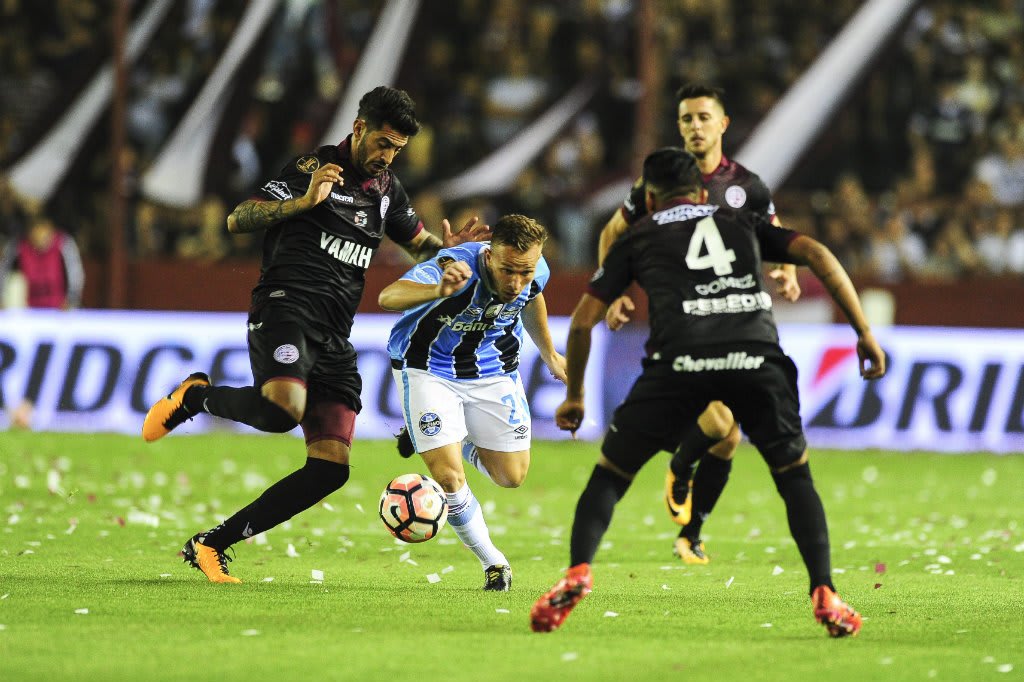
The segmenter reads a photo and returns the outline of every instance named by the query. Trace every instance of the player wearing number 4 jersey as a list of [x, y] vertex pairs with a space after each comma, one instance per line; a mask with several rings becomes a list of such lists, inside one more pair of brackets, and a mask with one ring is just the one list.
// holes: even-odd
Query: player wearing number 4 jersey
[[850, 279], [830, 251], [819, 242], [792, 231], [772, 226], [766, 218], [704, 203], [707, 197], [694, 157], [683, 149], [665, 148], [645, 159], [646, 203], [652, 213], [616, 242], [573, 313], [567, 347], [567, 398], [555, 412], [558, 427], [575, 432], [584, 417], [583, 378], [589, 353], [591, 329], [605, 316], [607, 306], [635, 280], [648, 294], [651, 329], [643, 371], [614, 415], [597, 464], [577, 504], [570, 540], [570, 572], [533, 605], [530, 624], [536, 632], [558, 628], [571, 610], [593, 587], [590, 565], [617, 504], [642, 466], [660, 450], [673, 448], [686, 428], [692, 427], [711, 399], [723, 401], [763, 456], [786, 507], [790, 530], [808, 571], [814, 616], [834, 637], [858, 633], [861, 617], [836, 595], [831, 578], [828, 532], [823, 506], [812, 482], [800, 419], [795, 366], [778, 345], [778, 337], [761, 268], [761, 258], [810, 266], [846, 315], [858, 336], [857, 349], [865, 379], [884, 375], [885, 356], [871, 332]]
[[[666, 475], [665, 503], [671, 519], [682, 527], [674, 544], [674, 552], [687, 564], [705, 564], [710, 561], [700, 537], [703, 525], [726, 485], [740, 434], [730, 411], [720, 401], [713, 401], [698, 421], [698, 425], [685, 434], [676, 448]], [[759, 176], [723, 154], [723, 138], [731, 121], [725, 111], [724, 93], [721, 89], [700, 84], [686, 84], [677, 91], [678, 113], [678, 129], [686, 150], [694, 155], [708, 193], [708, 203], [751, 212], [765, 217], [775, 225], [779, 225], [770, 191]], [[645, 200], [645, 184], [642, 176], [637, 181], [621, 207], [612, 217], [602, 231], [599, 244], [599, 265], [604, 258], [615, 239], [649, 213]], [[784, 264], [769, 273], [777, 285], [777, 293], [791, 302], [801, 295], [794, 265]], [[624, 294], [610, 305], [606, 318], [609, 328], [614, 331], [626, 323], [634, 303]]]
[[524, 326], [554, 377], [565, 381], [564, 359], [554, 348], [547, 323], [547, 313], [542, 291], [550, 273], [541, 253], [547, 233], [539, 223], [522, 215], [505, 215], [494, 224], [490, 244], [470, 243], [440, 251], [436, 258], [416, 266], [381, 292], [379, 302], [385, 309], [405, 312], [392, 330], [388, 346], [394, 377], [400, 392], [406, 427], [399, 440], [408, 438], [412, 449], [420, 453], [432, 476], [446, 491], [449, 505], [448, 522], [465, 545], [478, 557], [485, 572], [485, 590], [508, 591], [512, 576], [508, 560], [492, 542], [478, 502], [466, 482], [463, 458], [501, 487], [517, 487], [523, 482], [529, 466], [531, 435], [530, 413], [518, 368]]

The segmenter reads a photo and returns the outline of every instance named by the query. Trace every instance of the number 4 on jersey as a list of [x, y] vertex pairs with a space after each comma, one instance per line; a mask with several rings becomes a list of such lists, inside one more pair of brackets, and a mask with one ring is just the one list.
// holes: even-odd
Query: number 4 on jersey
[[[686, 261], [687, 267], [692, 270], [714, 269], [715, 274], [720, 276], [730, 274], [734, 271], [731, 265], [736, 259], [734, 250], [726, 248], [714, 219], [709, 215], [697, 222], [687, 250]], [[700, 255], [703, 246], [707, 250], [706, 255]]]

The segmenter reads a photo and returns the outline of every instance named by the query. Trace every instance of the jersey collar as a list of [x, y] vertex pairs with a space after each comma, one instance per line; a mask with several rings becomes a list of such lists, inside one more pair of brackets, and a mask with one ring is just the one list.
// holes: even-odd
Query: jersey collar
[[729, 159], [723, 153], [721, 157], [720, 162], [712, 172], [708, 174], [702, 174], [702, 177], [705, 183], [711, 178], [727, 167], [730, 163]]

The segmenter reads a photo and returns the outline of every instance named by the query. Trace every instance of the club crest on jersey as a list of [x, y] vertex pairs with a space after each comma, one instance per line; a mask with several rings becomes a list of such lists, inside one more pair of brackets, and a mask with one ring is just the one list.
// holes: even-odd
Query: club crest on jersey
[[385, 217], [390, 204], [390, 197], [386, 195], [382, 197], [380, 205], [380, 216], [383, 221]]
[[320, 168], [320, 161], [316, 156], [308, 155], [299, 158], [296, 162], [296, 169], [303, 173], [311, 174]]
[[440, 417], [436, 413], [428, 412], [421, 415], [419, 419], [418, 427], [423, 435], [430, 437], [435, 435], [440, 432], [442, 424]]
[[724, 196], [728, 205], [734, 208], [740, 208], [745, 205], [747, 198], [747, 193], [741, 186], [733, 185], [726, 189]]
[[499, 320], [506, 321], [513, 319], [521, 310], [523, 306], [515, 305], [509, 305], [502, 310], [498, 317]]
[[361, 227], [366, 227], [368, 223], [368, 214], [364, 211], [360, 210], [355, 213], [354, 220], [355, 225]]
[[490, 306], [485, 310], [484, 314], [485, 318], [492, 319], [498, 316], [504, 306], [501, 304], [495, 304]]
[[275, 349], [273, 356], [275, 361], [282, 364], [294, 364], [299, 358], [299, 352], [296, 346], [292, 344], [283, 344]]

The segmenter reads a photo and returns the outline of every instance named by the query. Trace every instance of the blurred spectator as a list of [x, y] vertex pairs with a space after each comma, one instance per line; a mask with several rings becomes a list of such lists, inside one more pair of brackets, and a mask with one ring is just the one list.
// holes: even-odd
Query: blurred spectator
[[78, 248], [73, 238], [62, 230], [57, 229], [52, 220], [44, 217], [34, 219], [25, 235], [10, 240], [0, 260], [0, 286], [6, 285], [13, 270], [20, 271], [25, 283], [25, 305], [32, 308], [47, 308], [68, 309], [77, 307], [80, 303], [84, 282], [84, 273]]
[[[78, 249], [70, 235], [56, 228], [51, 219], [40, 217], [34, 220], [24, 236], [11, 239], [0, 255], [0, 288], [4, 301], [19, 307], [67, 309], [76, 307], [80, 304], [84, 281], [84, 273]], [[37, 396], [26, 395], [22, 402], [11, 412], [11, 422], [15, 427], [30, 428]], [[20, 279], [11, 277], [14, 271], [20, 272]]]
[[991, 188], [993, 198], [1000, 206], [1011, 207], [1024, 206], [1024, 139], [1015, 138], [1009, 135], [1003, 135], [997, 142], [997, 150], [983, 158], [975, 166], [975, 175]]
[[334, 59], [328, 46], [327, 26], [323, 0], [285, 0], [281, 18], [274, 23], [274, 31], [256, 91], [259, 98], [268, 102], [279, 102], [284, 95], [291, 80], [299, 69], [311, 69], [316, 75], [315, 83], [320, 97], [326, 100], [335, 99], [339, 95], [340, 84]]

